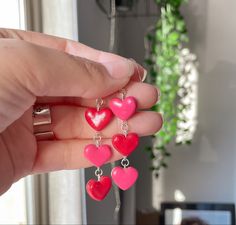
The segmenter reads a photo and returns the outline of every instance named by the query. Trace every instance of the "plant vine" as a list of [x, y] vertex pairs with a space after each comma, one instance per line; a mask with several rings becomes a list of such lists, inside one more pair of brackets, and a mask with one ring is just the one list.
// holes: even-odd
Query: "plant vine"
[[[183, 112], [189, 107], [189, 103], [179, 100], [182, 98], [191, 90], [191, 87], [185, 88], [185, 85], [180, 85], [179, 81], [183, 71], [181, 70], [180, 61], [180, 53], [183, 45], [189, 42], [185, 21], [179, 10], [181, 4], [187, 1], [185, 0], [155, 0], [156, 4], [160, 7], [160, 14], [161, 16], [151, 31], [147, 33], [145, 40], [148, 45], [148, 53], [146, 57], [145, 62], [149, 70], [150, 78], [150, 82], [156, 85], [159, 89], [161, 93], [161, 101], [153, 107], [153, 110], [160, 112], [163, 115], [164, 123], [161, 131], [156, 134], [155, 133], [153, 146], [146, 148], [153, 162], [151, 169], [155, 172], [156, 177], [159, 175], [159, 169], [167, 167], [167, 159], [171, 154], [167, 147], [174, 139], [177, 145], [184, 144], [191, 144], [191, 138], [180, 141], [175, 140], [178, 131], [183, 134], [188, 132], [190, 128], [186, 126], [178, 127], [179, 122], [185, 123], [187, 122]], [[181, 96], [179, 95], [180, 89], [183, 90]]]

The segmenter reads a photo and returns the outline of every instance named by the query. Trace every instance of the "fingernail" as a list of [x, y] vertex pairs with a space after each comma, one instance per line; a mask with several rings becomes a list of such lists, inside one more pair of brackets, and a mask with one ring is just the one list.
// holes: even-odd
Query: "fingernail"
[[126, 59], [125, 59], [123, 60], [122, 60], [110, 62], [103, 63], [103, 64], [106, 68], [109, 73], [112, 77], [117, 78], [131, 77], [134, 73], [135, 68], [133, 64], [130, 60]]
[[161, 119], [161, 125], [160, 130], [161, 130], [165, 122], [164, 119], [164, 115], [163, 117], [162, 113], [158, 112], [159, 115]]
[[147, 76], [147, 71], [148, 70], [144, 69], [144, 73], [142, 78], [141, 81], [144, 82]]
[[160, 88], [155, 87], [157, 91], [157, 100], [156, 104], [160, 102], [161, 94], [160, 90], [158, 89]]
[[[140, 82], [144, 82], [145, 78], [146, 80], [147, 74], [147, 70], [140, 65], [132, 58], [129, 59], [134, 63], [134, 65], [136, 70], [138, 74]], [[143, 73], [141, 74], [140, 75], [140, 70], [143, 70]]]

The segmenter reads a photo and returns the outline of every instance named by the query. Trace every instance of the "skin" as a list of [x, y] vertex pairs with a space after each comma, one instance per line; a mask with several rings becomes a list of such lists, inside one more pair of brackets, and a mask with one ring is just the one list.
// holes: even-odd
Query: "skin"
[[[139, 112], [134, 115], [129, 121], [130, 132], [134, 132], [141, 136], [151, 135], [159, 130], [162, 125], [162, 118], [160, 114], [147, 110], [158, 101], [158, 92], [156, 88], [148, 84], [139, 82], [145, 75], [145, 70], [138, 64], [117, 55], [103, 52], [73, 41], [37, 33], [5, 29], [0, 29], [0, 133], [0, 194], [4, 193], [15, 182], [21, 178], [30, 174], [43, 173], [51, 171], [83, 168], [93, 166], [83, 157], [83, 150], [85, 145], [93, 143], [94, 130], [85, 122], [84, 113], [87, 107], [95, 107], [95, 98], [102, 97], [106, 105], [110, 98], [117, 96], [120, 89], [125, 88], [128, 96], [133, 96], [137, 99]], [[56, 140], [35, 141], [32, 115], [33, 104], [49, 104], [51, 109], [52, 124], [49, 128], [55, 133]], [[117, 119], [113, 119], [110, 124], [102, 131], [104, 144], [111, 144], [111, 139], [113, 135], [120, 132], [120, 125]], [[113, 149], [112, 161], [120, 159], [121, 155]], [[40, 127], [35, 131], [40, 131]]]

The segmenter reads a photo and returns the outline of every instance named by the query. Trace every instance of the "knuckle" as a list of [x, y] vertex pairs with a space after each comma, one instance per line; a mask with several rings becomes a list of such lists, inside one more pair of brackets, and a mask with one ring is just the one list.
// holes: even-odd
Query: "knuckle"
[[84, 63], [85, 68], [91, 78], [103, 77], [105, 75], [106, 71], [104, 67], [99, 63], [90, 61], [91, 60], [85, 60]]
[[48, 76], [45, 65], [45, 56], [46, 56], [45, 52], [43, 52], [44, 49], [32, 44], [28, 43], [24, 45], [23, 61], [23, 65], [28, 69], [25, 69], [24, 78], [24, 84], [25, 88], [35, 95], [38, 96], [46, 96], [49, 89], [50, 81], [50, 76]]
[[[84, 60], [83, 63], [83, 67], [86, 75], [84, 81], [83, 89], [81, 91], [81, 96], [87, 98], [102, 97], [100, 96], [96, 96], [100, 93], [97, 93], [97, 90], [100, 90], [100, 87], [106, 87], [107, 81], [107, 72], [104, 66], [99, 63], [90, 61], [91, 60]], [[94, 89], [94, 85], [96, 85], [95, 87]]]
[[[40, 66], [41, 58], [43, 57], [38, 47], [37, 46], [25, 41], [17, 39], [4, 39], [0, 44], [0, 50], [1, 48], [0, 55], [1, 61], [7, 71], [11, 73], [11, 78], [15, 81], [22, 87], [29, 92], [35, 95], [39, 95], [45, 91], [44, 86], [45, 88], [45, 77], [39, 76], [39, 71], [42, 66]], [[14, 63], [14, 67], [12, 67], [12, 63]], [[0, 36], [2, 35], [0, 30]], [[9, 73], [5, 74], [9, 76]]]
[[48, 86], [49, 84], [49, 80], [50, 76], [47, 76], [47, 74], [45, 70], [44, 60], [45, 56], [41, 50], [41, 49], [34, 45], [30, 44], [26, 46], [25, 47], [25, 54], [24, 63], [28, 69], [26, 73], [25, 74], [25, 87], [33, 93], [38, 96], [43, 96], [47, 95], [47, 92], [49, 88]]

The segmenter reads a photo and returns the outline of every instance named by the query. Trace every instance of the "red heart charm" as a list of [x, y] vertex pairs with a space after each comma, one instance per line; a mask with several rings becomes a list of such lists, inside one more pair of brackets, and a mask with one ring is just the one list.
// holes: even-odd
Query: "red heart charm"
[[138, 177], [138, 171], [134, 168], [132, 167], [124, 168], [117, 166], [119, 167], [114, 167], [111, 173], [111, 175], [115, 184], [120, 188], [120, 189], [125, 190], [129, 189], [136, 181]]
[[109, 106], [113, 113], [119, 118], [123, 120], [127, 120], [135, 113], [137, 105], [136, 101], [134, 97], [130, 96], [131, 97], [127, 97], [123, 100], [122, 100], [118, 98], [114, 98], [109, 102]]
[[96, 108], [88, 108], [85, 113], [85, 117], [88, 123], [91, 127], [97, 131], [100, 131], [106, 127], [111, 120], [113, 116], [113, 115], [112, 111], [108, 108], [106, 108], [100, 109], [98, 112]]
[[122, 155], [127, 156], [131, 154], [135, 149], [138, 145], [139, 141], [139, 138], [137, 134], [133, 133], [130, 133], [126, 136], [122, 134], [118, 134], [113, 136], [112, 141], [113, 146], [115, 147], [117, 151], [121, 153]]
[[104, 199], [108, 193], [111, 187], [112, 183], [110, 177], [106, 176], [102, 176], [101, 178], [100, 176], [100, 181], [97, 181], [93, 179], [89, 180], [86, 186], [87, 193], [88, 193], [91, 198], [97, 201], [100, 201]]
[[84, 150], [84, 156], [94, 165], [98, 167], [102, 166], [105, 163], [110, 159], [111, 155], [112, 155], [110, 146], [108, 145], [102, 145], [97, 147], [97, 146], [93, 144], [90, 144], [86, 146]]

